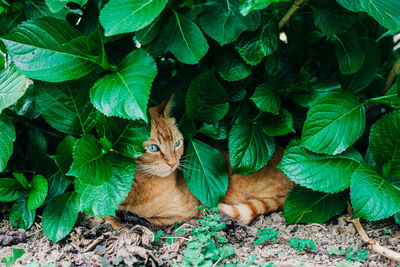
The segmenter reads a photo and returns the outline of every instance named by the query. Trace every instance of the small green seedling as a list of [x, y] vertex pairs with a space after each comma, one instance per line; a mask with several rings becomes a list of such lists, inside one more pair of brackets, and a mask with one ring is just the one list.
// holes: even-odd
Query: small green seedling
[[289, 246], [291, 246], [296, 249], [299, 253], [306, 249], [310, 250], [314, 250], [318, 249], [316, 247], [315, 241], [307, 239], [295, 238], [291, 238], [288, 243]]
[[340, 251], [336, 248], [334, 247], [330, 247], [328, 251], [328, 254], [331, 255], [340, 255]]
[[217, 208], [209, 208], [202, 206], [196, 208], [200, 209], [204, 209], [203, 214], [199, 220], [200, 226], [192, 230], [192, 235], [189, 239], [191, 240], [187, 243], [187, 247], [184, 252], [184, 256], [181, 261], [182, 266], [211, 266], [217, 262], [221, 262], [234, 253], [234, 248], [227, 243], [227, 239], [218, 233], [227, 226], [225, 224], [220, 222], [220, 215]]
[[279, 231], [268, 228], [264, 228], [266, 229], [259, 229], [256, 235], [257, 236], [260, 238], [256, 239], [254, 243], [255, 245], [259, 245], [263, 244], [267, 242], [278, 242], [277, 239], [277, 237], [279, 233]]
[[390, 229], [384, 229], [384, 233], [386, 234], [390, 234], [391, 233]]
[[154, 237], [154, 241], [152, 242], [157, 242], [161, 239], [160, 238], [163, 234], [164, 233], [160, 230], [159, 230], [155, 233], [153, 233]]
[[18, 259], [25, 253], [24, 249], [13, 248], [11, 256], [5, 256], [3, 259], [3, 263], [4, 263], [6, 267], [11, 267], [17, 260]]
[[366, 249], [362, 250], [354, 250], [353, 246], [351, 245], [349, 245], [346, 251], [345, 249], [340, 250], [340, 254], [345, 256], [346, 260], [350, 261], [359, 262], [360, 262], [368, 258], [368, 252]]

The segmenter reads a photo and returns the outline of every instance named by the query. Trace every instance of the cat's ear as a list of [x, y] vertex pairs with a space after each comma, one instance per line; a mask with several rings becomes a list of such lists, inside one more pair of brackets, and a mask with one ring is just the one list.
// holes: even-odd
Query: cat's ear
[[173, 105], [173, 100], [174, 94], [172, 94], [169, 98], [165, 100], [159, 105], [153, 108], [154, 112], [155, 110], [157, 114], [166, 118], [169, 117], [170, 117], [169, 114]]

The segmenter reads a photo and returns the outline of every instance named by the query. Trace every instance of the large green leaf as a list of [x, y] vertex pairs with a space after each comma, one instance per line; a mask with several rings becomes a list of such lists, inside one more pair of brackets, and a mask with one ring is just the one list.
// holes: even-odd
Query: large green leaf
[[275, 145], [273, 139], [270, 137], [265, 135], [263, 131], [256, 123], [244, 118], [239, 118], [233, 125], [229, 134], [229, 158], [234, 173], [238, 173], [246, 175], [256, 171], [264, 167], [273, 156], [275, 149]]
[[52, 12], [60, 12], [65, 7], [68, 2], [73, 2], [83, 7], [83, 5], [85, 5], [88, 0], [46, 0], [46, 3], [49, 8]]
[[228, 185], [227, 163], [223, 155], [216, 149], [196, 139], [189, 139], [188, 141], [184, 166], [185, 170], [184, 175], [187, 185], [192, 193], [206, 206], [215, 207], [225, 195]]
[[276, 114], [278, 114], [280, 109], [281, 102], [281, 98], [279, 94], [278, 89], [279, 84], [277, 80], [272, 80], [267, 82], [266, 82], [256, 87], [256, 89], [253, 94], [250, 98], [260, 110], [270, 112]]
[[149, 139], [150, 135], [150, 129], [149, 125], [141, 121], [134, 121], [113, 117], [105, 117], [99, 113], [96, 119], [96, 126], [99, 136], [105, 137], [112, 142], [111, 147], [122, 155], [128, 157], [134, 158], [139, 156], [145, 152], [143, 145], [143, 143]]
[[111, 179], [113, 172], [113, 167], [109, 160], [103, 155], [102, 148], [101, 146], [93, 135], [89, 134], [82, 137], [76, 144], [74, 148], [73, 156], [74, 160], [67, 175], [76, 176], [80, 180], [86, 183], [94, 185], [99, 185], [107, 182]]
[[46, 179], [41, 175], [35, 175], [32, 180], [31, 183], [31, 189], [28, 196], [27, 205], [28, 209], [33, 210], [35, 210], [40, 207], [43, 203], [46, 197], [48, 190], [48, 183]]
[[69, 170], [72, 164], [73, 160], [73, 150], [75, 145], [78, 140], [72, 136], [66, 136], [58, 145], [56, 149], [56, 155], [51, 157], [63, 175], [67, 175], [66, 174]]
[[333, 35], [341, 34], [347, 31], [350, 27], [354, 21], [355, 17], [351, 13], [344, 9], [339, 6], [332, 1], [329, 5], [325, 5], [319, 6], [318, 4], [312, 8], [312, 13], [315, 25], [319, 29], [325, 34], [326, 34], [327, 38], [332, 38]]
[[35, 128], [33, 129], [29, 129], [28, 135], [29, 139], [26, 153], [28, 166], [32, 168], [33, 169], [37, 169], [45, 157], [46, 156], [47, 148], [47, 142], [45, 137], [41, 130], [37, 129], [39, 128]]
[[282, 108], [277, 115], [271, 113], [265, 112], [257, 119], [257, 123], [262, 129], [265, 134], [269, 136], [278, 136], [285, 135], [291, 132], [295, 132], [293, 125], [293, 117], [290, 112]]
[[108, 36], [125, 33], [134, 32], [139, 30], [145, 27], [149, 24], [162, 12], [166, 5], [167, 0], [110, 0], [101, 11], [99, 19], [105, 30], [105, 35]]
[[358, 217], [372, 221], [374, 221], [386, 218], [392, 215], [400, 210], [400, 190], [395, 187], [392, 183], [383, 179], [378, 171], [375, 167], [362, 163], [353, 175], [350, 190], [351, 203], [354, 211], [354, 218]]
[[206, 39], [201, 31], [197, 25], [190, 19], [181, 14], [174, 11], [171, 17], [167, 20], [166, 25], [163, 29], [163, 33], [160, 37], [161, 39], [165, 39], [169, 51], [180, 61], [186, 64], [197, 64], [203, 57], [207, 52], [209, 47]]
[[2, 110], [17, 102], [17, 100], [23, 96], [31, 81], [23, 75], [15, 68], [14, 63], [0, 73], [0, 114]]
[[26, 194], [25, 194], [20, 197], [20, 198], [16, 200], [11, 208], [9, 218], [10, 223], [15, 227], [20, 228], [22, 228], [26, 230], [30, 228], [34, 222], [34, 221], [36, 214], [36, 210], [32, 210], [28, 209], [27, 204], [27, 199]]
[[90, 95], [91, 101], [95, 108], [107, 116], [116, 116], [132, 120], [141, 119], [147, 122], [147, 104], [150, 91], [151, 85], [157, 73], [157, 67], [154, 59], [143, 50], [139, 49], [130, 53], [123, 59], [115, 73], [109, 74], [98, 80], [90, 90]]
[[229, 108], [229, 97], [224, 87], [219, 82], [212, 71], [209, 70], [198, 75], [191, 83], [186, 96], [186, 111], [189, 118], [198, 120], [210, 123], [217, 122], [225, 116]]
[[242, 58], [233, 50], [227, 50], [229, 49], [221, 50], [221, 49], [215, 54], [215, 58], [217, 71], [221, 78], [225, 79], [224, 80], [232, 82], [241, 80], [251, 75], [252, 71], [252, 66], [244, 62]]
[[363, 134], [365, 127], [365, 109], [354, 96], [346, 93], [334, 93], [323, 97], [313, 103], [308, 112], [306, 120], [303, 128], [301, 140], [303, 146], [314, 152], [335, 155], [341, 153], [349, 147]]
[[54, 242], [56, 242], [62, 239], [70, 233], [78, 217], [78, 210], [76, 207], [76, 193], [67, 192], [51, 200], [44, 210], [42, 220], [43, 231], [48, 238]]
[[309, 85], [305, 85], [305, 88], [299, 89], [301, 88], [298, 88], [299, 90], [290, 94], [290, 95], [294, 101], [300, 105], [305, 107], [309, 107], [317, 100], [322, 97], [340, 89], [341, 87], [339, 83], [335, 81], [316, 81]]
[[358, 154], [358, 158], [362, 161], [362, 158], [357, 151], [351, 148], [341, 154], [333, 156], [327, 155], [316, 154], [296, 145], [286, 150], [279, 167], [285, 174], [286, 176], [297, 184], [315, 190], [330, 193], [335, 193], [343, 190], [349, 187], [352, 179], [352, 175], [359, 165], [359, 161], [352, 159], [355, 157], [351, 154]]
[[[66, 13], [67, 13], [65, 9], [62, 9], [58, 11], [53, 13], [50, 9], [48, 5], [46, 4], [46, 0], [27, 0], [29, 1], [25, 1], [24, 12], [25, 15], [27, 19], [34, 19], [42, 17], [47, 17], [45, 16], [54, 17], [60, 19], [65, 19], [66, 17]], [[52, 0], [48, 0], [47, 0], [48, 2]]]
[[107, 155], [108, 160], [111, 162], [114, 168], [114, 172], [110, 180], [100, 185], [93, 185], [85, 183], [78, 179], [75, 185], [76, 187], [79, 210], [87, 213], [92, 216], [115, 216], [115, 210], [117, 210], [119, 205], [123, 202], [131, 189], [132, 184], [136, 167], [134, 160], [125, 158], [117, 154]]
[[10, 178], [1, 178], [0, 181], [0, 202], [12, 202], [16, 200], [21, 196], [24, 191], [24, 189], [21, 185], [16, 179]]
[[344, 88], [348, 91], [353, 93], [357, 93], [361, 91], [369, 85], [374, 79], [377, 75], [378, 70], [381, 60], [381, 52], [375, 40], [369, 39], [364, 39], [360, 41], [361, 47], [365, 55], [365, 59], [364, 63], [360, 69], [355, 73], [348, 75], [342, 75], [341, 82]]
[[336, 215], [340, 215], [346, 207], [346, 195], [342, 193], [331, 194], [314, 191], [300, 186], [296, 186], [289, 195], [284, 204], [284, 216], [287, 223], [324, 223], [332, 217]]
[[372, 127], [370, 132], [369, 143], [369, 149], [372, 156], [375, 162], [382, 166], [386, 165], [386, 167], [390, 168], [390, 174], [394, 176], [400, 177], [400, 111], [397, 111], [386, 114], [377, 121]]
[[13, 142], [15, 141], [16, 137], [16, 133], [13, 124], [2, 116], [0, 116], [0, 172], [4, 171], [6, 167], [8, 161], [13, 151]]
[[66, 83], [54, 84], [39, 82], [35, 84], [35, 94], [34, 98], [44, 119], [54, 128], [62, 132], [70, 134], [76, 134], [87, 133], [92, 129], [94, 125], [95, 111], [89, 101], [89, 96], [88, 89], [91, 83], [86, 79]]
[[[53, 82], [58, 82], [76, 79], [84, 76], [103, 63], [89, 57], [83, 56], [78, 54], [67, 45], [70, 41], [81, 36], [79, 32], [72, 27], [68, 22], [49, 17], [42, 18], [26, 21], [16, 27], [7, 35], [0, 38], [5, 44], [10, 55], [19, 71], [26, 76], [39, 80]], [[96, 45], [102, 46], [101, 42]], [[101, 49], [95, 49], [101, 51]]]
[[142, 45], [146, 45], [150, 43], [155, 39], [159, 32], [161, 24], [162, 24], [161, 16], [155, 20], [150, 24], [141, 30], [136, 32], [135, 35], [136, 38], [138, 42]]
[[343, 74], [351, 74], [357, 72], [363, 65], [365, 60], [365, 56], [360, 46], [359, 42], [354, 35], [349, 33], [345, 33], [339, 36], [336, 36], [335, 41], [335, 49], [340, 71]]
[[358, 12], [363, 10], [361, 5], [360, 0], [336, 0], [338, 3], [347, 9], [354, 12]]
[[368, 12], [376, 20], [382, 25], [386, 28], [393, 33], [396, 33], [400, 31], [400, 1], [396, 0], [359, 0], [364, 11]]
[[265, 56], [269, 56], [278, 49], [279, 44], [278, 23], [274, 20], [269, 20], [265, 25], [260, 32], [255, 32], [251, 33], [243, 34], [235, 45], [235, 47], [240, 55], [247, 64], [253, 65], [257, 65], [263, 60]]
[[200, 24], [205, 33], [218, 42], [221, 46], [235, 41], [243, 31], [248, 30], [252, 31], [258, 28], [260, 23], [260, 16], [258, 12], [253, 12], [246, 16], [242, 16], [239, 10], [240, 0], [229, 0], [225, 1], [214, 1], [212, 5], [205, 6], [200, 18]]

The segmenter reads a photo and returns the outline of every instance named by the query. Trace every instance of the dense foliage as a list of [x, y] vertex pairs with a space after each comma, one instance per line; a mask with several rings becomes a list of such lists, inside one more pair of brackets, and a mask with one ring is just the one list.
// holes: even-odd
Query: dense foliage
[[37, 211], [41, 212], [44, 233], [54, 242], [64, 238], [71, 230], [80, 212], [98, 216], [113, 215], [130, 190], [136, 167], [132, 159], [144, 153], [142, 144], [149, 136], [149, 120], [147, 109], [175, 93], [175, 107], [173, 112], [186, 139], [185, 178], [192, 193], [207, 206], [216, 206], [225, 193], [229, 183], [225, 159], [217, 147], [228, 151], [234, 173], [249, 174], [265, 166], [274, 153], [276, 143], [285, 146], [286, 150], [279, 168], [291, 179], [298, 184], [286, 201], [284, 212], [287, 222], [323, 222], [343, 211], [349, 200], [356, 217], [377, 221], [392, 216], [400, 222], [400, 78], [395, 81], [400, 65], [393, 35], [400, 31], [400, 2], [396, 0], [298, 0], [293, 3], [287, 0], [203, 0], [26, 0], [0, 1], [0, 113], [0, 202], [13, 202], [9, 220], [14, 226], [27, 229], [33, 224]]

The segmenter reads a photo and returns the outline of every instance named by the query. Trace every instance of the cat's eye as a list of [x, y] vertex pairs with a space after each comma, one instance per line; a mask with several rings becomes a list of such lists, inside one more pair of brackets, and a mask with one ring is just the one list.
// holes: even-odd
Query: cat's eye
[[175, 148], [180, 146], [181, 142], [181, 141], [179, 138], [174, 144], [174, 146]]
[[160, 150], [159, 146], [158, 146], [154, 144], [150, 144], [152, 145], [148, 145], [146, 148], [151, 152], [156, 152]]

